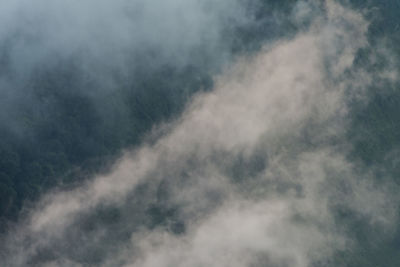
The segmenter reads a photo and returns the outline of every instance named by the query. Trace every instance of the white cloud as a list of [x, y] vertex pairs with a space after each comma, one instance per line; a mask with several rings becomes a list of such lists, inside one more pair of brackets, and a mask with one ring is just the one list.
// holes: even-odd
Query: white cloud
[[[85, 256], [73, 251], [70, 246], [81, 246], [83, 253], [112, 245], [108, 238], [118, 231], [109, 226], [99, 226], [91, 236], [79, 227], [95, 208], [106, 204], [130, 211], [123, 213], [130, 240], [118, 241], [117, 250], [101, 256], [95, 265], [114, 266], [180, 266], [184, 267], [207, 266], [286, 266], [305, 267], [317, 260], [326, 260], [338, 249], [348, 244], [343, 226], [338, 225], [333, 209], [344, 206], [380, 226], [390, 226], [395, 217], [392, 211], [397, 204], [386, 205], [393, 199], [384, 188], [372, 187], [368, 170], [361, 172], [356, 164], [346, 160], [346, 141], [343, 137], [347, 121], [347, 99], [360, 94], [370, 80], [361, 80], [366, 73], [351, 68], [357, 50], [368, 44], [365, 36], [368, 24], [361, 15], [330, 1], [326, 1], [326, 14], [317, 15], [309, 30], [300, 33], [292, 39], [277, 42], [265, 48], [252, 58], [243, 58], [216, 80], [214, 91], [196, 96], [178, 120], [171, 124], [168, 133], [152, 145], [146, 145], [126, 155], [111, 173], [96, 178], [80, 188], [47, 196], [32, 214], [31, 220], [21, 227], [10, 243], [10, 248], [19, 247], [10, 261], [23, 265], [30, 261], [44, 262], [37, 251], [53, 252], [58, 261], [46, 260], [54, 265], [67, 266], [85, 262]], [[134, 205], [151, 205], [156, 201], [160, 183], [168, 193], [160, 204], [178, 209], [175, 217], [184, 223], [185, 229], [182, 234], [174, 234], [164, 226], [148, 229], [142, 212], [135, 213]], [[84, 236], [84, 245], [68, 235], [75, 231]], [[258, 168], [253, 165], [257, 155], [262, 166]], [[141, 195], [140, 190], [149, 192]], [[29, 245], [23, 247], [23, 241]]]

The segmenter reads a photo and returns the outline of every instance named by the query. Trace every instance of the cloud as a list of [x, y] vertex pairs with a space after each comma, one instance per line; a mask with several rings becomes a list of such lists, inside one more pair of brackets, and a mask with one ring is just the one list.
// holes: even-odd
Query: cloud
[[[210, 92], [197, 95], [179, 118], [167, 126], [166, 133], [152, 144], [144, 144], [136, 150], [127, 153], [110, 173], [97, 177], [72, 191], [58, 192], [45, 196], [28, 218], [8, 238], [3, 251], [11, 256], [1, 259], [6, 266], [40, 265], [59, 266], [186, 266], [287, 266], [304, 267], [316, 262], [327, 262], [337, 250], [353, 245], [340, 211], [348, 211], [368, 224], [388, 230], [395, 221], [396, 200], [385, 185], [375, 185], [372, 172], [347, 159], [349, 146], [344, 135], [348, 122], [348, 101], [358, 97], [369, 84], [365, 71], [352, 67], [358, 49], [368, 46], [366, 35], [368, 23], [360, 14], [330, 1], [326, 1], [324, 10], [315, 16], [309, 28], [290, 39], [280, 40], [266, 46], [254, 56], [241, 58], [221, 75], [215, 78], [215, 88]], [[373, 77], [382, 75], [374, 72]]]
[[11, 64], [14, 69], [26, 68], [30, 71], [31, 65], [36, 65], [50, 60], [55, 56], [62, 58], [82, 52], [81, 56], [97, 61], [104, 60], [101, 65], [122, 64], [129, 52], [139, 53], [143, 50], [151, 48], [158, 50], [165, 57], [170, 57], [177, 61], [177, 53], [182, 61], [186, 60], [190, 50], [197, 46], [203, 46], [206, 50], [220, 44], [220, 32], [228, 20], [245, 20], [247, 16], [240, 16], [241, 10], [237, 1], [183, 1], [179, 0], [157, 1], [152, 2], [137, 0], [133, 1], [121, 0], [111, 2], [107, 1], [53, 1], [41, 0], [34, 3], [24, 0], [6, 1], [2, 3], [0, 38], [2, 44], [12, 43], [9, 54]]
[[[244, 27], [251, 22], [251, 16], [245, 13], [245, 6], [238, 1], [192, 0], [184, 1], [180, 0], [154, 1], [135, 0], [97, 1], [92, 0], [80, 1], [58, 1], [39, 0], [34, 3], [25, 0], [1, 1], [0, 6], [0, 101], [1, 111], [0, 120], [0, 126], [19, 134], [26, 131], [20, 117], [24, 117], [24, 112], [31, 116], [36, 115], [38, 120], [45, 120], [45, 115], [58, 108], [52, 104], [52, 96], [67, 92], [87, 98], [100, 110], [96, 111], [105, 118], [111, 117], [115, 114], [103, 114], [102, 110], [110, 104], [103, 100], [122, 88], [132, 88], [138, 80], [142, 79], [139, 72], [151, 76], [165, 66], [178, 69], [193, 66], [206, 71], [220, 67], [231, 58], [231, 48], [232, 40], [228, 37], [236, 27]], [[121, 112], [117, 107], [107, 108], [108, 113], [116, 113]], [[123, 105], [123, 100], [117, 99], [120, 105]]]

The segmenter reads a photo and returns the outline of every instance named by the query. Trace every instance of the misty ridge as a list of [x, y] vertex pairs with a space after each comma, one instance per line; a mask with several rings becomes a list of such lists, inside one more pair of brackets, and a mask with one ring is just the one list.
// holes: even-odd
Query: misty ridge
[[0, 5], [0, 266], [94, 266], [187, 267], [210, 266], [251, 267], [400, 266], [399, 177], [400, 104], [399, 81], [400, 2], [393, 0], [378, 1], [338, 0], [177, 0], [53, 1], [4, 0]]

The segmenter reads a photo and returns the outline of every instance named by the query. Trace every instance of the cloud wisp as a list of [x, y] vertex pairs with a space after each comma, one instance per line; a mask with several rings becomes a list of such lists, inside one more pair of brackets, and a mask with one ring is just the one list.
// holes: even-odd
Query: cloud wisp
[[[53, 109], [51, 96], [43, 102], [42, 98], [46, 96], [46, 86], [50, 86], [50, 95], [68, 92], [86, 97], [96, 104], [109, 95], [125, 87], [134, 86], [136, 81], [140, 79], [139, 71], [152, 75], [165, 66], [182, 69], [190, 65], [205, 70], [219, 67], [231, 57], [229, 35], [234, 28], [248, 24], [251, 18], [244, 13], [245, 8], [237, 1], [193, 0], [185, 1], [179, 0], [157, 1], [130, 0], [102, 1], [55, 1], [41, 0], [34, 3], [24, 0], [2, 1], [0, 5], [0, 111], [0, 126], [19, 134], [28, 131], [20, 121], [21, 113], [25, 109], [45, 114]], [[65, 79], [64, 83], [50, 80], [53, 73], [58, 80]], [[118, 99], [121, 106], [124, 100]], [[111, 109], [109, 113], [117, 111]]]
[[382, 73], [367, 73], [352, 66], [358, 50], [368, 45], [366, 34], [369, 25], [363, 16], [332, 1], [326, 1], [324, 11], [314, 17], [309, 29], [299, 33], [293, 39], [274, 42], [250, 58], [240, 58], [229, 70], [215, 79], [214, 91], [197, 95], [179, 119], [166, 126], [165, 134], [152, 144], [144, 144], [136, 150], [126, 154], [109, 174], [98, 177], [71, 191], [48, 194], [31, 214], [8, 238], [2, 251], [13, 252], [1, 260], [7, 266], [35, 265], [40, 266], [137, 266], [149, 267], [168, 266], [188, 267], [205, 266], [284, 266], [305, 267], [317, 262], [329, 261], [336, 251], [354, 245], [346, 233], [346, 226], [340, 223], [339, 210], [349, 210], [366, 223], [389, 229], [395, 219], [396, 204], [387, 187], [374, 185], [372, 174], [346, 158], [348, 146], [344, 135], [348, 121], [348, 101], [352, 98], [361, 96], [373, 77]]

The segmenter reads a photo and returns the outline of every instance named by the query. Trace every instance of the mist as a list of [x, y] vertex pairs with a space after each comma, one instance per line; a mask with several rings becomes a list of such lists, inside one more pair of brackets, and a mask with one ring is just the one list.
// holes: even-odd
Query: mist
[[[20, 125], [12, 125], [22, 108], [27, 107], [30, 111], [47, 113], [51, 108], [40, 102], [35, 91], [35, 81], [56, 71], [66, 78], [71, 85], [67, 90], [82, 95], [100, 99], [124, 86], [123, 81], [133, 81], [138, 78], [134, 77], [136, 70], [150, 72], [165, 65], [180, 68], [190, 65], [210, 64], [217, 67], [230, 57], [228, 38], [224, 38], [224, 34], [229, 34], [231, 28], [250, 22], [236, 1], [150, 1], [87, 1], [83, 2], [71, 1], [36, 1], [2, 1], [0, 20], [0, 41], [2, 53], [1, 90], [2, 122], [15, 127], [17, 132], [24, 132]], [[59, 91], [65, 90], [56, 84], [52, 90]], [[75, 68], [71, 75], [71, 67]]]
[[[359, 52], [372, 46], [368, 37], [369, 22], [363, 13], [333, 1], [316, 2], [299, 0], [291, 9], [289, 20], [301, 25], [297, 33], [268, 41], [256, 52], [240, 54], [213, 75], [210, 90], [197, 92], [186, 104], [181, 113], [172, 119], [157, 125], [139, 145], [126, 151], [108, 172], [94, 176], [70, 190], [54, 189], [43, 196], [9, 232], [2, 243], [0, 263], [5, 266], [141, 266], [145, 267], [172, 266], [277, 266], [338, 266], [344, 264], [340, 255], [349, 255], [363, 245], [361, 236], [365, 235], [376, 244], [391, 237], [396, 231], [398, 208], [398, 185], [377, 171], [379, 167], [351, 157], [353, 145], [347, 135], [352, 122], [353, 103], [368, 105], [371, 87], [378, 82], [396, 83], [396, 69], [390, 64], [378, 69], [358, 64]], [[87, 62], [98, 64], [98, 60], [105, 60], [109, 66], [125, 69], [123, 60], [107, 49], [111, 47], [134, 49], [156, 48], [158, 59], [170, 61], [178, 54], [179, 60], [171, 62], [179, 67], [194, 59], [188, 55], [193, 47], [200, 46], [223, 62], [225, 54], [221, 52], [218, 27], [208, 32], [209, 25], [221, 25], [220, 19], [234, 18], [235, 23], [247, 23], [234, 2], [164, 1], [158, 5], [136, 1], [118, 1], [111, 5], [105, 2], [96, 3], [100, 12], [87, 22], [85, 6], [75, 6], [74, 2], [50, 4], [37, 9], [37, 15], [50, 10], [60, 24], [42, 30], [60, 32], [45, 40], [46, 51], [59, 50], [58, 54], [75, 53], [94, 40], [99, 46], [91, 46]], [[145, 14], [155, 12], [157, 20], [147, 26], [146, 16], [135, 17], [141, 30], [132, 35], [118, 33], [130, 31], [130, 19], [115, 14], [128, 14], [137, 7]], [[97, 26], [102, 23], [112, 26], [113, 39], [102, 40], [108, 45], [100, 45], [103, 34]], [[364, 58], [368, 63], [385, 56], [388, 50], [374, 50]], [[72, 28], [79, 39], [72, 38], [65, 44], [62, 38], [69, 35]], [[72, 21], [68, 12], [77, 12], [78, 18]], [[61, 27], [67, 21], [77, 27]], [[66, 10], [66, 15], [58, 14], [56, 10]], [[8, 6], [16, 13], [19, 6]], [[85, 31], [90, 28], [91, 39]]]
[[4, 200], [0, 208], [0, 225], [5, 220], [18, 218], [20, 212], [27, 203], [36, 201], [40, 195], [55, 186], [79, 182], [108, 165], [125, 149], [129, 149], [140, 144], [142, 138], [157, 124], [170, 120], [182, 111], [186, 103], [195, 92], [211, 90], [213, 76], [237, 56], [235, 50], [246, 50], [235, 33], [240, 29], [254, 28], [258, 25], [254, 18], [255, 8], [242, 1], [103, 1], [18, 1], [1, 1], [0, 8], [0, 157], [0, 186]]

